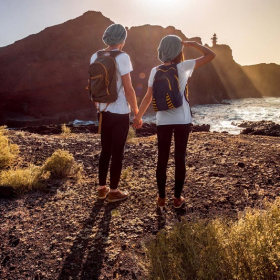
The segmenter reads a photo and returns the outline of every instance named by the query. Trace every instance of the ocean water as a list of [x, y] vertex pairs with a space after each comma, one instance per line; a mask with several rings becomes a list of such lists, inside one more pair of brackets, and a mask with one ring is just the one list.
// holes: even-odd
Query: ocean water
[[[210, 125], [210, 131], [214, 131], [221, 132], [226, 131], [232, 134], [239, 134], [242, 129], [236, 126], [244, 121], [259, 121], [263, 120], [270, 121], [280, 124], [280, 98], [266, 97], [268, 98], [250, 98], [234, 100], [224, 100], [224, 102], [229, 104], [220, 104], [198, 105], [192, 106], [193, 118], [193, 124], [197, 125], [208, 124]], [[144, 115], [143, 121], [147, 123], [155, 123], [156, 121], [155, 115]], [[76, 120], [73, 125], [89, 124], [98, 122], [95, 122], [80, 121]]]
[[280, 124], [280, 98], [245, 98], [247, 99], [231, 100], [224, 100], [230, 104], [226, 105], [222, 104], [206, 105], [199, 105], [193, 106], [192, 110], [194, 115], [193, 124], [210, 124], [210, 131], [215, 131], [219, 132], [226, 131], [232, 134], [239, 134], [242, 129], [236, 126], [244, 121], [259, 121], [264, 120], [269, 121], [273, 121]]
[[[206, 124], [210, 124], [210, 131], [214, 131], [221, 132], [226, 131], [232, 134], [239, 134], [243, 128], [239, 128], [237, 125], [244, 121], [260, 121], [262, 120], [273, 121], [276, 123], [280, 124], [280, 98], [267, 97], [269, 98], [250, 98], [234, 100], [224, 100], [224, 102], [229, 104], [220, 104], [198, 105], [192, 106], [193, 118], [193, 124], [198, 125]], [[155, 122], [155, 116], [150, 116], [146, 117], [144, 116], [143, 120], [147, 122]]]

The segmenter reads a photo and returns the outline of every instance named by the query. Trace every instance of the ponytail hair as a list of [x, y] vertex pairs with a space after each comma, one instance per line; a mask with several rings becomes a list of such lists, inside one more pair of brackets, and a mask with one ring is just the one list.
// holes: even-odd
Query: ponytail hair
[[171, 62], [175, 63], [176, 64], [183, 62], [185, 59], [184, 58], [184, 54], [182, 50]]

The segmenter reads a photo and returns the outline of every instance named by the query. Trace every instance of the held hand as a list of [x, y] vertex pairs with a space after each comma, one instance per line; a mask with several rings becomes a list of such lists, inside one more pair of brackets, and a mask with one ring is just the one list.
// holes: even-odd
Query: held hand
[[137, 129], [138, 129], [142, 127], [143, 123], [142, 119], [138, 119], [135, 117], [134, 116], [133, 123], [133, 127]]

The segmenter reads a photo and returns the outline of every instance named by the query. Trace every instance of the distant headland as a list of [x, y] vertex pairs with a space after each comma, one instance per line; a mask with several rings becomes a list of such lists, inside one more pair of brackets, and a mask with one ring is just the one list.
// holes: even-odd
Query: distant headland
[[[47, 28], [37, 34], [31, 35], [8, 46], [0, 48], [0, 125], [17, 126], [63, 123], [77, 119], [93, 119], [96, 113], [85, 89], [88, 77], [87, 72], [91, 55], [99, 49], [105, 48], [101, 38], [106, 27], [114, 22], [105, 17], [99, 12], [89, 11], [79, 17], [58, 25]], [[234, 61], [230, 46], [217, 44], [217, 37], [215, 33], [212, 39], [213, 44], [211, 48], [217, 55], [213, 62], [195, 71], [189, 82], [190, 100], [191, 104], [219, 103], [224, 99], [230, 99], [269, 96], [280, 97], [280, 65], [274, 64], [262, 64], [247, 66], [241, 66]], [[162, 37], [169, 34], [179, 35], [184, 40], [194, 40], [201, 43], [201, 38], [188, 38], [180, 31], [171, 26], [165, 28], [158, 26], [145, 25], [130, 28], [124, 49], [131, 57], [133, 65], [132, 79], [138, 99], [141, 100], [147, 88], [147, 81], [151, 68], [161, 63], [157, 58], [157, 47]], [[199, 53], [194, 50], [190, 50], [184, 55], [188, 59], [199, 57]]]

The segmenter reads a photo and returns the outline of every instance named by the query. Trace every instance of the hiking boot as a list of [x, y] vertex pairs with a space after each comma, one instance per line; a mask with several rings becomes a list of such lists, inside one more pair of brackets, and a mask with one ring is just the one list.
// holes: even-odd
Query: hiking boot
[[125, 191], [126, 192], [123, 192], [119, 190], [116, 192], [109, 192], [108, 197], [108, 202], [116, 202], [124, 200], [128, 197], [129, 193]]
[[165, 207], [165, 198], [162, 198], [158, 197], [157, 200], [157, 206], [162, 209], [163, 208]]
[[105, 199], [107, 196], [110, 190], [110, 188], [108, 187], [104, 187], [106, 188], [98, 189], [98, 199]]
[[185, 203], [185, 199], [182, 197], [178, 198], [174, 198], [173, 202], [174, 200], [174, 208], [181, 208]]

